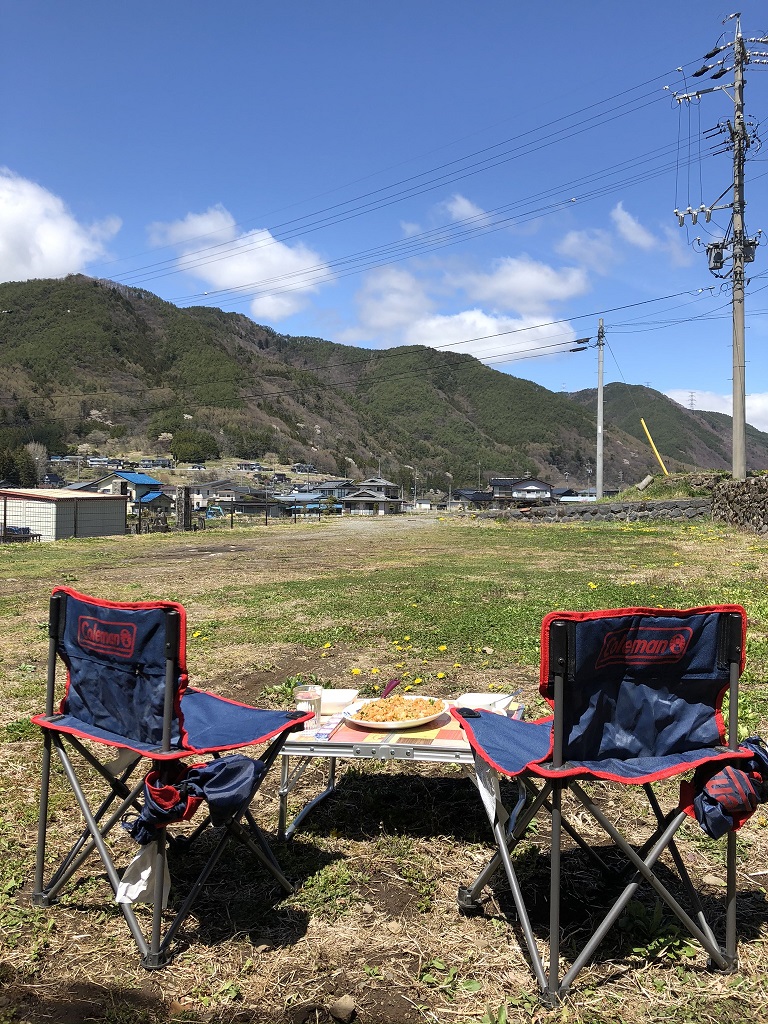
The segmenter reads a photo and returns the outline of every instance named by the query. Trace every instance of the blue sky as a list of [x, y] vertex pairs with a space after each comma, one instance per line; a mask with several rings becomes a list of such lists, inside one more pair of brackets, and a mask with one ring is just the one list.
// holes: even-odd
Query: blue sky
[[[673, 209], [713, 204], [731, 181], [731, 156], [703, 133], [732, 117], [733, 102], [723, 90], [681, 106], [670, 95], [718, 83], [690, 77], [717, 41], [734, 39], [730, 10], [708, 0], [631, 4], [621, 0], [548, 0], [536, 5], [488, 0], [392, 0], [387, 6], [353, 0], [203, 3], [137, 0], [128, 5], [3, 0], [2, 117], [0, 121], [0, 280], [18, 280], [80, 272], [148, 289], [178, 305], [207, 304], [241, 312], [286, 334], [316, 336], [375, 349], [413, 342], [473, 354], [494, 367], [560, 391], [596, 386], [596, 352], [569, 353], [573, 340], [595, 335], [601, 315], [606, 328], [606, 380], [650, 385], [688, 406], [731, 411], [730, 283], [710, 275], [703, 246], [725, 233], [728, 214], [680, 229]], [[768, 244], [751, 265], [747, 301], [747, 419], [768, 431]], [[747, 229], [768, 229], [768, 156], [754, 146], [747, 167]], [[768, 66], [747, 67], [746, 114], [768, 125]], [[768, 33], [768, 10], [756, 0], [743, 0], [742, 28], [745, 38]]]

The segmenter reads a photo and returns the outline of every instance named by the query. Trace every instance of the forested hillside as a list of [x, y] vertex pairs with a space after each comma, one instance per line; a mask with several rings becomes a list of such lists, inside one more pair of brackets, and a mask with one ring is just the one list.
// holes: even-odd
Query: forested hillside
[[[54, 453], [84, 445], [102, 454], [169, 451], [182, 461], [220, 456], [310, 462], [323, 472], [345, 474], [378, 470], [396, 482], [407, 482], [417, 471], [421, 485], [445, 489], [448, 472], [457, 488], [498, 475], [543, 475], [553, 483], [587, 484], [594, 461], [595, 435], [594, 391], [570, 396], [491, 369], [470, 356], [414, 346], [372, 351], [316, 339], [284, 336], [241, 315], [206, 307], [179, 308], [146, 292], [80, 276], [0, 285], [0, 316], [3, 329], [0, 362], [0, 451], [37, 441]], [[609, 385], [606, 393], [605, 482], [610, 487], [637, 481], [656, 463], [638, 423], [644, 414], [670, 469], [728, 466], [730, 419], [713, 414], [689, 412], [651, 389]], [[768, 468], [768, 435], [749, 428], [749, 467]]]

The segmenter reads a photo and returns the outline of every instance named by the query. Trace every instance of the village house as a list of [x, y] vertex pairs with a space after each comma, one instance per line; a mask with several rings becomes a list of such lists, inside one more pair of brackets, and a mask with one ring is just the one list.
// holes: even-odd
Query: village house
[[138, 503], [143, 501], [147, 494], [162, 492], [162, 482], [146, 474], [140, 473], [117, 471], [94, 480], [82, 481], [68, 485], [64, 490], [83, 492], [92, 492], [100, 494], [111, 494], [127, 496], [129, 500], [129, 512], [138, 512]]
[[528, 477], [526, 478], [494, 478], [490, 480], [490, 485], [494, 502], [503, 505], [509, 503], [544, 501], [550, 501], [552, 494], [552, 487], [544, 481]]

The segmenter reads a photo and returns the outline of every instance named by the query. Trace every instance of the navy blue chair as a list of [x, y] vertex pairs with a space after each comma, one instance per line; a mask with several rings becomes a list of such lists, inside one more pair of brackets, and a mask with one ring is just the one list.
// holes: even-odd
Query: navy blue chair
[[[509, 882], [530, 960], [544, 1001], [552, 1005], [564, 996], [643, 882], [647, 882], [707, 954], [712, 965], [724, 971], [736, 968], [736, 848], [733, 828], [727, 833], [725, 942], [721, 945], [706, 917], [698, 894], [673, 839], [692, 809], [683, 801], [665, 813], [654, 788], [658, 782], [696, 769], [696, 777], [707, 779], [726, 765], [738, 765], [753, 753], [739, 745], [737, 735], [738, 681], [744, 665], [746, 614], [740, 606], [725, 605], [684, 610], [638, 608], [588, 612], [553, 612], [542, 621], [540, 689], [553, 714], [537, 722], [516, 721], [484, 710], [454, 709], [452, 713], [463, 725], [475, 756], [477, 782], [494, 832], [497, 852], [471, 885], [459, 889], [459, 906], [466, 913], [478, 912], [482, 889], [502, 867]], [[563, 883], [562, 832], [605, 867], [603, 860], [562, 812], [565, 792], [597, 823], [624, 857], [630, 873], [622, 891], [561, 978], [560, 974], [561, 896]], [[549, 956], [547, 969], [536, 941], [512, 854], [540, 811], [551, 815]], [[638, 851], [624, 836], [581, 784], [589, 779], [642, 787], [648, 799], [651, 824], [647, 841]], [[653, 868], [667, 850], [690, 908], [686, 910]], [[500, 776], [517, 780], [515, 807], [505, 805], [501, 797]], [[721, 711], [726, 694], [729, 700], [727, 728]], [[735, 812], [734, 828], [748, 815]]]
[[[114, 602], [86, 596], [66, 587], [56, 587], [50, 601], [48, 673], [45, 711], [31, 720], [41, 728], [44, 740], [37, 849], [33, 903], [48, 907], [94, 851], [102, 862], [146, 968], [160, 968], [170, 960], [172, 944], [205, 882], [233, 838], [243, 842], [286, 892], [292, 892], [249, 808], [254, 796], [290, 732], [311, 716], [302, 712], [258, 709], [189, 687], [186, 664], [186, 617], [184, 607], [174, 602]], [[221, 829], [211, 855], [175, 916], [165, 909], [168, 882], [167, 825], [190, 817], [202, 801], [209, 812], [183, 843], [195, 841], [209, 826]], [[54, 750], [84, 820], [84, 830], [49, 879], [45, 881], [52, 754]], [[126, 825], [143, 849], [143, 860], [151, 877], [144, 900], [153, 904], [150, 934], [145, 936], [134, 911], [125, 873], [118, 870], [106, 840], [110, 831], [120, 822]], [[87, 796], [93, 769], [106, 785], [98, 807]], [[62, 663], [67, 672], [64, 694], [56, 706], [57, 669]], [[255, 745], [267, 747], [258, 760], [230, 752]], [[81, 771], [88, 771], [89, 785], [84, 787]]]

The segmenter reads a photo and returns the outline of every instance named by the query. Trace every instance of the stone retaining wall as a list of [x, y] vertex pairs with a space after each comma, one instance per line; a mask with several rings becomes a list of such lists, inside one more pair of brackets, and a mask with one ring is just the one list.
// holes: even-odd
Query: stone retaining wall
[[515, 509], [502, 512], [489, 512], [484, 515], [516, 521], [555, 522], [583, 521], [590, 522], [610, 521], [619, 522], [646, 520], [662, 520], [687, 521], [709, 519], [711, 515], [711, 499], [690, 498], [685, 499], [600, 503], [561, 503], [548, 506], [534, 507], [524, 511]]
[[720, 483], [713, 489], [712, 504], [712, 514], [713, 518], [763, 534], [768, 532], [768, 477], [752, 477], [742, 482], [729, 480]]

